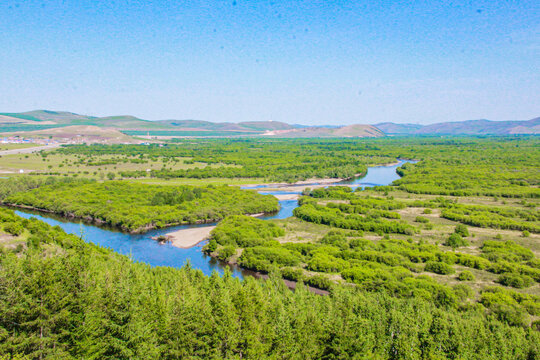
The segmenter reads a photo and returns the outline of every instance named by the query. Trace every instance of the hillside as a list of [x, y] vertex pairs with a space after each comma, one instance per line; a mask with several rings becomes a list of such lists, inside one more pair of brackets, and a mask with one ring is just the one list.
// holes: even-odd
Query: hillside
[[540, 134], [540, 118], [524, 121], [520, 120], [514, 121], [473, 120], [439, 123], [428, 125], [413, 124], [409, 123], [405, 124], [386, 122], [374, 125], [318, 126], [293, 125], [277, 121], [251, 121], [235, 123], [227, 122], [215, 122], [188, 119], [182, 120], [147, 120], [128, 115], [98, 117], [63, 111], [37, 110], [21, 113], [0, 113], [0, 133], [13, 133], [34, 131], [71, 126], [91, 126], [117, 130], [129, 135], [163, 138], [184, 137], [192, 137], [255, 136], [260, 135], [282, 137], [378, 137], [388, 135], [494, 135], [498, 136], [526, 134]]
[[286, 123], [270, 121], [254, 121], [239, 123], [230, 123], [226, 122], [220, 123], [198, 120], [158, 120], [154, 121], [141, 119], [130, 115], [126, 115], [99, 117], [84, 115], [63, 111], [37, 110], [33, 111], [18, 113], [0, 113], [0, 132], [12, 132], [42, 130], [54, 127], [68, 126], [73, 125], [86, 125], [123, 130], [143, 131], [147, 130], [172, 131], [178, 130], [187, 131], [223, 131], [246, 132], [252, 133], [273, 130], [294, 129], [295, 127]]
[[301, 137], [305, 138], [312, 137], [381, 137], [386, 135], [374, 126], [368, 125], [355, 124], [353, 125], [343, 126], [334, 128], [322, 127], [308, 127], [285, 130], [268, 131], [262, 135], [268, 136], [283, 137], [288, 137], [292, 138]]
[[422, 128], [424, 126], [417, 124], [401, 124], [389, 122], [381, 123], [373, 125], [386, 134], [412, 134]]
[[[115, 135], [119, 132], [134, 136], [163, 139], [178, 137], [198, 137], [255, 136], [259, 135], [283, 137], [373, 137], [384, 136], [383, 132], [370, 125], [328, 126], [321, 126], [313, 127], [301, 125], [292, 125], [277, 121], [251, 121], [235, 123], [227, 122], [218, 123], [200, 120], [145, 120], [129, 115], [99, 117], [84, 115], [63, 111], [36, 110], [22, 113], [0, 113], [0, 133], [22, 134], [34, 136], [40, 132], [47, 133], [65, 133], [73, 135], [72, 132], [78, 130], [84, 130], [83, 126], [99, 129], [106, 129], [117, 132], [112, 137], [124, 141]], [[58, 130], [69, 126], [69, 129]]]
[[328, 129], [334, 136], [353, 137], [378, 137], [385, 136], [385, 134], [375, 127], [370, 125], [366, 125], [354, 124], [355, 125], [344, 126], [339, 128], [333, 129]]
[[87, 125], [71, 125], [73, 126], [68, 126], [25, 132], [18, 132], [17, 135], [25, 137], [38, 138], [48, 138], [55, 141], [78, 143], [104, 143], [108, 144], [117, 143], [132, 143], [139, 142], [117, 130], [111, 129], [106, 129], [95, 126]]
[[457, 122], [439, 123], [426, 126], [418, 130], [415, 134], [468, 135], [501, 135], [524, 134], [540, 134], [540, 118], [536, 118], [528, 121], [501, 121], [479, 120], [472, 120]]
[[255, 130], [263, 131], [266, 130], [285, 130], [294, 129], [295, 127], [286, 123], [275, 121], [252, 121], [250, 122], [241, 122], [237, 125]]
[[423, 125], [411, 124], [381, 123], [374, 126], [388, 135], [506, 135], [529, 134], [540, 134], [540, 117], [525, 121], [496, 121], [481, 119], [483, 120], [472, 120], [452, 122], [445, 122], [422, 126]]

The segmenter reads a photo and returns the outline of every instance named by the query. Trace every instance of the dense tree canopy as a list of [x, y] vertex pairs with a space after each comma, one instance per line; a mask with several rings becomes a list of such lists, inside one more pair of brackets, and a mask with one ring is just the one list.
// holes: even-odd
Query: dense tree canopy
[[69, 181], [43, 185], [28, 191], [14, 193], [4, 198], [4, 203], [19, 206], [27, 206], [67, 216], [87, 219], [119, 227], [128, 231], [143, 231], [151, 228], [168, 226], [178, 224], [188, 224], [217, 221], [230, 214], [252, 214], [278, 211], [278, 200], [272, 196], [259, 194], [253, 191], [245, 191], [235, 187], [210, 185], [205, 187], [145, 185], [120, 181], [94, 182]]
[[[23, 247], [3, 247], [0, 254], [0, 353], [8, 358], [117, 359], [175, 359], [180, 358], [203, 359], [224, 359], [302, 358], [309, 359], [371, 358], [429, 359], [438, 358], [493, 359], [533, 359], [540, 355], [540, 334], [532, 329], [507, 324], [519, 320], [519, 314], [505, 312], [505, 318], [498, 319], [473, 306], [460, 310], [442, 305], [438, 306], [419, 297], [404, 300], [381, 293], [375, 294], [348, 287], [334, 289], [329, 296], [314, 295], [300, 285], [294, 293], [287, 289], [279, 279], [272, 277], [266, 283], [251, 278], [241, 281], [228, 275], [206, 277], [199, 271], [186, 267], [180, 270], [134, 263], [127, 258], [91, 244], [84, 243], [81, 239], [36, 220], [23, 220], [7, 210], [0, 210], [0, 225], [13, 221], [24, 227], [27, 240], [15, 238]], [[493, 309], [504, 308], [508, 302], [526, 301], [496, 289], [483, 295], [482, 303]]]

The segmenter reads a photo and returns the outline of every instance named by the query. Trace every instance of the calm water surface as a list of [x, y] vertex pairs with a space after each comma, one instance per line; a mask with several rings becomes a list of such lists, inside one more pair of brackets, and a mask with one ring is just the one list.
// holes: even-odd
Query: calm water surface
[[[53, 226], [58, 225], [66, 232], [80, 236], [86, 241], [111, 249], [121, 254], [130, 256], [135, 261], [139, 261], [155, 266], [182, 267], [188, 260], [192, 267], [201, 270], [209, 276], [214, 270], [223, 273], [224, 269], [229, 268], [235, 276], [240, 278], [253, 273], [235, 266], [231, 266], [204, 254], [201, 250], [206, 241], [190, 249], [181, 249], [168, 244], [161, 245], [156, 241], [150, 238], [183, 228], [202, 226], [208, 226], [208, 224], [202, 225], [186, 225], [153, 230], [143, 234], [127, 234], [113, 229], [100, 227], [80, 222], [73, 222], [57, 216], [31, 211], [15, 210], [16, 214], [25, 218], [33, 217], [43, 221]], [[354, 188], [360, 187], [364, 188], [379, 185], [387, 185], [400, 177], [396, 172], [396, 168], [409, 161], [400, 161], [398, 165], [370, 167], [365, 177], [330, 185], [348, 185]], [[278, 213], [260, 218], [267, 219], [282, 219], [292, 216], [293, 211], [298, 205], [298, 200], [283, 200], [279, 202], [281, 207]], [[277, 195], [282, 194], [299, 194], [299, 192], [289, 191], [260, 191], [261, 194]], [[263, 189], [269, 186], [255, 187]]]

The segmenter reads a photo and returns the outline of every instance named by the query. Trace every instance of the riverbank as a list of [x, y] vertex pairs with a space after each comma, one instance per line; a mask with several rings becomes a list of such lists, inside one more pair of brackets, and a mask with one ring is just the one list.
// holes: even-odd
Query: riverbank
[[[179, 248], [186, 249], [193, 247], [205, 240], [209, 239], [212, 230], [217, 226], [212, 225], [210, 226], [205, 226], [189, 228], [181, 229], [168, 233], [164, 235], [167, 240], [174, 246]], [[256, 217], [260, 217], [265, 215], [265, 213], [258, 213], [256, 214], [251, 214], [248, 216]]]
[[209, 238], [211, 232], [215, 227], [215, 225], [211, 226], [206, 226], [190, 228], [182, 229], [172, 232], [165, 234], [166, 238], [170, 241], [172, 245], [179, 248], [186, 249], [190, 248]]
[[[131, 230], [123, 226], [116, 226], [102, 219], [93, 217], [88, 215], [84, 216], [79, 216], [72, 213], [68, 213], [56, 212], [51, 210], [39, 208], [27, 205], [6, 203], [0, 201], [0, 205], [8, 208], [26, 210], [47, 214], [51, 214], [70, 220], [80, 220], [87, 224], [101, 226], [105, 226], [122, 231], [122, 232], [133, 235], [143, 234], [152, 230], [168, 228], [169, 227], [189, 225], [199, 225], [216, 223], [222, 220], [224, 218], [215, 218], [211, 219], [197, 220], [194, 222], [181, 222], [169, 223], [159, 227], [154, 224], [148, 224], [133, 230]], [[244, 214], [246, 215], [255, 217], [259, 217], [274, 213], [275, 212], [263, 213], [249, 214]], [[166, 235], [173, 234], [171, 233]]]
[[[346, 178], [312, 178], [292, 183], [263, 183], [247, 184], [242, 186], [243, 189], [248, 189], [252, 190], [254, 189], [262, 191], [301, 191], [306, 188], [310, 188], [312, 189], [340, 183], [344, 183], [343, 186], [349, 186], [345, 183], [354, 179], [365, 177], [367, 174], [367, 170], [366, 172], [355, 174], [354, 176]], [[399, 159], [392, 162], [369, 166], [368, 168], [385, 167], [393, 167], [400, 164], [403, 161], [416, 161], [418, 160]], [[280, 198], [277, 199], [284, 200], [297, 199], [298, 197]]]
[[[18, 207], [22, 210], [16, 212], [25, 218], [35, 217], [55, 226], [59, 226], [67, 232], [81, 236], [86, 241], [110, 248], [121, 254], [129, 256], [134, 260], [143, 262], [155, 266], [181, 267], [188, 259], [194, 268], [200, 269], [204, 274], [209, 275], [214, 271], [222, 272], [226, 268], [231, 271], [235, 277], [241, 278], [249, 276], [255, 276], [252, 271], [236, 266], [226, 264], [213, 257], [202, 252], [199, 244], [207, 238], [211, 229], [204, 229], [216, 224], [185, 226], [179, 226], [175, 228], [163, 228], [151, 230], [146, 233], [133, 234], [119, 231], [118, 227], [111, 227], [104, 223], [91, 223], [57, 215], [50, 211], [32, 211], [27, 207]], [[283, 217], [266, 216], [262, 219], [281, 219], [292, 215], [292, 209], [297, 206], [295, 199], [299, 194], [298, 188], [292, 190], [296, 193], [287, 193], [286, 189], [282, 188], [271, 194], [279, 198], [281, 207], [277, 214], [283, 213], [284, 208], [287, 215]], [[400, 177], [390, 167], [370, 167], [366, 178], [362, 180], [368, 183], [387, 184]], [[162, 246], [156, 238], [166, 238], [168, 234], [191, 228], [196, 229], [204, 228], [193, 233], [181, 231], [177, 234], [178, 241], [172, 246]], [[260, 188], [256, 190], [265, 193], [269, 192], [268, 188]], [[295, 286], [288, 283], [288, 287]], [[338, 184], [345, 186], [349, 184]], [[315, 186], [305, 186], [313, 188]]]
[[291, 187], [297, 188], [301, 187], [318, 186], [324, 186], [350, 180], [354, 178], [360, 177], [365, 175], [367, 173], [361, 173], [359, 174], [355, 174], [355, 176], [347, 178], [313, 178], [295, 182], [293, 183], [269, 183], [247, 184], [242, 186], [243, 189], [251, 190], [256, 189], [278, 189], [282, 190]]
[[272, 196], [275, 196], [279, 201], [288, 200], [295, 200], [299, 199], [300, 195], [301, 194], [276, 194]]

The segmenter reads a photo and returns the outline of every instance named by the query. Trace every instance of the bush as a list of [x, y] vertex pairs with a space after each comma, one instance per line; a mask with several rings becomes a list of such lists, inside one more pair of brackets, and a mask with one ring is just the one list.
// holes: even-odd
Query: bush
[[474, 294], [473, 290], [468, 286], [464, 284], [458, 284], [454, 285], [452, 289], [453, 289], [454, 293], [459, 300], [462, 301], [472, 297]]
[[218, 251], [218, 257], [220, 260], [225, 261], [229, 259], [236, 251], [234, 246], [230, 245], [228, 245], [219, 250]]
[[477, 256], [468, 254], [460, 253], [458, 253], [457, 264], [476, 269], [482, 270], [486, 269], [491, 266], [491, 265], [490, 261], [482, 257]]
[[445, 242], [444, 244], [453, 248], [455, 248], [463, 246], [468, 246], [469, 244], [467, 240], [463, 238], [458, 233], [454, 233], [449, 236], [449, 237]]
[[506, 260], [512, 262], [526, 261], [530, 260], [534, 258], [534, 254], [531, 250], [520, 245], [513, 241], [509, 240], [504, 242], [498, 241], [485, 241], [481, 248], [483, 252], [489, 260], [493, 261]]
[[470, 235], [468, 230], [467, 226], [466, 226], [462, 224], [458, 224], [455, 228], [454, 233], [461, 235], [462, 237], [466, 237]]
[[510, 286], [516, 288], [525, 288], [531, 286], [534, 282], [532, 278], [526, 275], [522, 275], [515, 273], [505, 273], [500, 275], [498, 279], [499, 283], [505, 286]]
[[460, 281], [473, 281], [475, 280], [475, 276], [470, 271], [466, 270], [460, 273], [457, 278]]
[[203, 248], [203, 251], [206, 253], [212, 253], [216, 251], [218, 245], [215, 239], [211, 239]]
[[429, 223], [429, 219], [425, 218], [427, 217], [417, 216], [415, 219], [416, 222], [421, 223]]
[[284, 230], [280, 228], [275, 224], [271, 222], [244, 215], [233, 215], [227, 217], [217, 225], [217, 226], [212, 232], [212, 237], [218, 244], [225, 245], [232, 245], [243, 248], [259, 246], [267, 246], [273, 243], [276, 243], [275, 238], [284, 235]]
[[530, 232], [526, 230], [525, 229], [522, 233], [522, 237], [528, 237], [530, 236]]
[[447, 264], [442, 262], [431, 261], [426, 263], [424, 270], [430, 272], [443, 275], [446, 275], [454, 273], [454, 269], [451, 266]]
[[287, 266], [297, 266], [300, 262], [298, 255], [283, 247], [255, 247], [251, 248], [246, 248], [243, 252], [239, 260], [239, 265], [259, 271], [268, 271], [272, 268], [272, 264]]
[[305, 282], [306, 283], [311, 286], [314, 287], [325, 290], [329, 290], [332, 286], [332, 281], [328, 278], [324, 276], [320, 275], [316, 275], [306, 279]]
[[521, 308], [504, 304], [494, 304], [492, 308], [490, 309], [497, 319], [501, 321], [509, 324], [515, 326], [526, 326], [527, 322], [527, 315], [525, 311]]
[[321, 243], [324, 244], [331, 245], [344, 249], [348, 247], [346, 235], [341, 231], [339, 230], [331, 230], [321, 239]]
[[348, 262], [344, 260], [327, 254], [317, 253], [309, 260], [307, 264], [309, 270], [320, 272], [340, 272], [350, 266]]
[[516, 272], [517, 271], [517, 267], [515, 263], [513, 263], [506, 261], [502, 260], [491, 264], [488, 269], [488, 271], [489, 271], [496, 274], [501, 274], [505, 273]]
[[432, 214], [432, 209], [428, 208], [426, 208], [423, 210], [423, 214]]
[[299, 281], [303, 279], [303, 270], [298, 268], [286, 267], [280, 269], [281, 275], [284, 279], [286, 279], [294, 281]]
[[366, 266], [359, 266], [357, 267], [351, 268], [344, 270], [341, 274], [343, 278], [362, 286], [365, 290], [376, 291], [382, 289], [385, 287], [391, 286], [396, 280], [395, 276], [385, 267], [380, 267], [370, 268]]
[[4, 224], [4, 231], [12, 235], [16, 236], [20, 235], [23, 231], [24, 230], [21, 224], [16, 222], [8, 222]]

